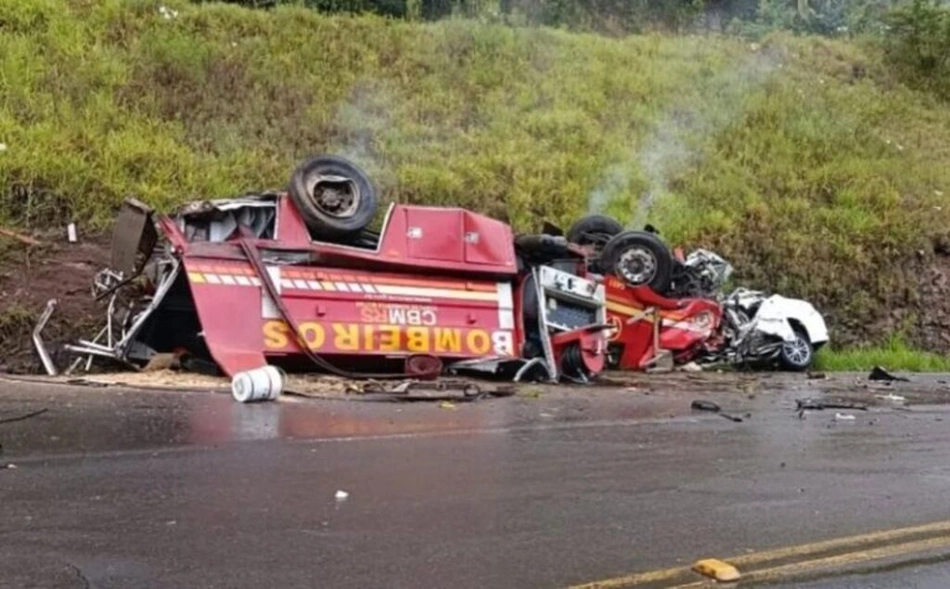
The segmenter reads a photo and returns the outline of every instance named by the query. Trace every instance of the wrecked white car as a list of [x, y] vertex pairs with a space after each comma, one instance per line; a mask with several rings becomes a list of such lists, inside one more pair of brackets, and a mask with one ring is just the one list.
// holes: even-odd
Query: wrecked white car
[[707, 359], [739, 363], [756, 364], [777, 362], [785, 369], [795, 371], [807, 370], [813, 363], [816, 351], [830, 340], [824, 317], [807, 301], [775, 295], [769, 296], [763, 292], [738, 288], [722, 300], [723, 316], [722, 332], [724, 340], [721, 352], [711, 354]]

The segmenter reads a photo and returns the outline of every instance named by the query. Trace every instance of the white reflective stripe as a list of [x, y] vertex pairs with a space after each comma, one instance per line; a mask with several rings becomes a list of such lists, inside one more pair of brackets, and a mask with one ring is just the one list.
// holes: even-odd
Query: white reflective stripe
[[498, 301], [500, 309], [514, 309], [513, 303], [512, 288], [510, 283], [504, 282], [498, 282], [497, 287]]
[[234, 277], [230, 275], [225, 274], [220, 276], [222, 282], [226, 285], [235, 285], [236, 283]]
[[282, 287], [281, 268], [278, 266], [272, 266], [266, 268], [268, 274], [278, 294], [282, 293]]
[[261, 313], [263, 319], [281, 319], [281, 313], [270, 297], [265, 294], [262, 297]]
[[365, 283], [363, 283], [362, 286], [363, 290], [367, 293], [376, 293], [377, 291], [375, 286], [371, 284]]
[[352, 292], [356, 292], [356, 293], [364, 291], [360, 284], [352, 283], [347, 283], [348, 286]]
[[514, 329], [513, 300], [511, 284], [506, 282], [497, 282], [496, 288], [498, 307], [498, 323], [500, 329]]
[[294, 286], [298, 289], [303, 290], [308, 290], [308, 287], [306, 281], [297, 279], [296, 279], [292, 281]]
[[[260, 284], [260, 279], [255, 277], [252, 281], [257, 285], [261, 287], [261, 308], [262, 318], [269, 319], [280, 319], [281, 315], [279, 310], [274, 302], [270, 298], [262, 284]], [[282, 292], [281, 270], [279, 266], [273, 266], [265, 268], [278, 295]]]
[[260, 279], [257, 277], [254, 277], [250, 278], [250, 281], [253, 286], [258, 287], [262, 286]]
[[275, 285], [279, 285], [286, 288], [294, 288], [294, 285], [292, 281], [288, 279], [282, 279], [278, 281], [275, 281]]
[[340, 282], [336, 282], [334, 283], [333, 283], [336, 289], [337, 290], [343, 292], [348, 292], [348, 289], [346, 283]]
[[308, 287], [312, 290], [322, 290], [322, 287], [319, 282], [310, 280], [312, 281], [307, 281], [307, 283]]
[[218, 275], [214, 274], [206, 273], [205, 277], [208, 283], [213, 284], [221, 284], [221, 281]]
[[486, 301], [497, 302], [498, 297], [497, 292], [475, 291], [466, 291], [434, 288], [408, 287], [392, 285], [377, 285], [377, 289], [379, 293], [398, 296], [415, 297], [423, 297]]
[[238, 284], [242, 286], [248, 286], [252, 285], [251, 279], [245, 276], [238, 275], [235, 278]]

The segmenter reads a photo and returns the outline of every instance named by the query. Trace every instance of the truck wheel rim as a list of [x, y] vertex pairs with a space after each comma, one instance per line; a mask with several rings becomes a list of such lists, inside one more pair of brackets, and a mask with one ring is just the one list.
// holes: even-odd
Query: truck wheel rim
[[616, 265], [616, 269], [620, 277], [629, 283], [635, 285], [639, 285], [648, 283], [655, 277], [657, 270], [657, 261], [655, 255], [645, 248], [637, 247], [633, 247], [623, 252], [619, 258]]
[[329, 216], [342, 219], [354, 216], [359, 208], [361, 197], [359, 188], [355, 182], [349, 178], [343, 176], [314, 174], [307, 180], [307, 191], [316, 207]]

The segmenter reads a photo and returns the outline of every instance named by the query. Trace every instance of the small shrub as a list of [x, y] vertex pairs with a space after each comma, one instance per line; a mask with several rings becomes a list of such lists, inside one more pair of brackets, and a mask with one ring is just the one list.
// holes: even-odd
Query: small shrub
[[891, 29], [885, 39], [885, 53], [889, 62], [903, 78], [916, 86], [932, 91], [942, 98], [950, 100], [950, 6], [937, 0], [913, 0], [910, 4], [896, 8], [888, 14], [886, 21]]

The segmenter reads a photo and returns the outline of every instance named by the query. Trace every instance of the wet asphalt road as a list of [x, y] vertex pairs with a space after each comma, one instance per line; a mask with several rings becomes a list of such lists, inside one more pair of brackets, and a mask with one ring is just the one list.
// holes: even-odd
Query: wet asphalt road
[[[724, 557], [829, 538], [950, 519], [950, 413], [944, 405], [856, 413], [854, 422], [835, 422], [833, 410], [796, 418], [793, 392], [766, 389], [755, 395], [710, 396], [735, 413], [752, 415], [740, 423], [688, 410], [694, 392], [605, 390], [546, 393], [539, 398], [498, 399], [445, 409], [435, 405], [292, 400], [275, 404], [243, 406], [223, 395], [123, 391], [0, 382], [0, 419], [48, 406], [48, 413], [24, 421], [0, 424], [1, 462], [16, 465], [0, 472], [0, 588], [371, 587], [559, 587], [633, 572], [683, 565], [705, 556]], [[796, 585], [809, 588], [950, 586], [950, 565], [941, 561], [867, 576], [834, 578]], [[350, 494], [344, 502], [334, 499], [338, 489]]]

